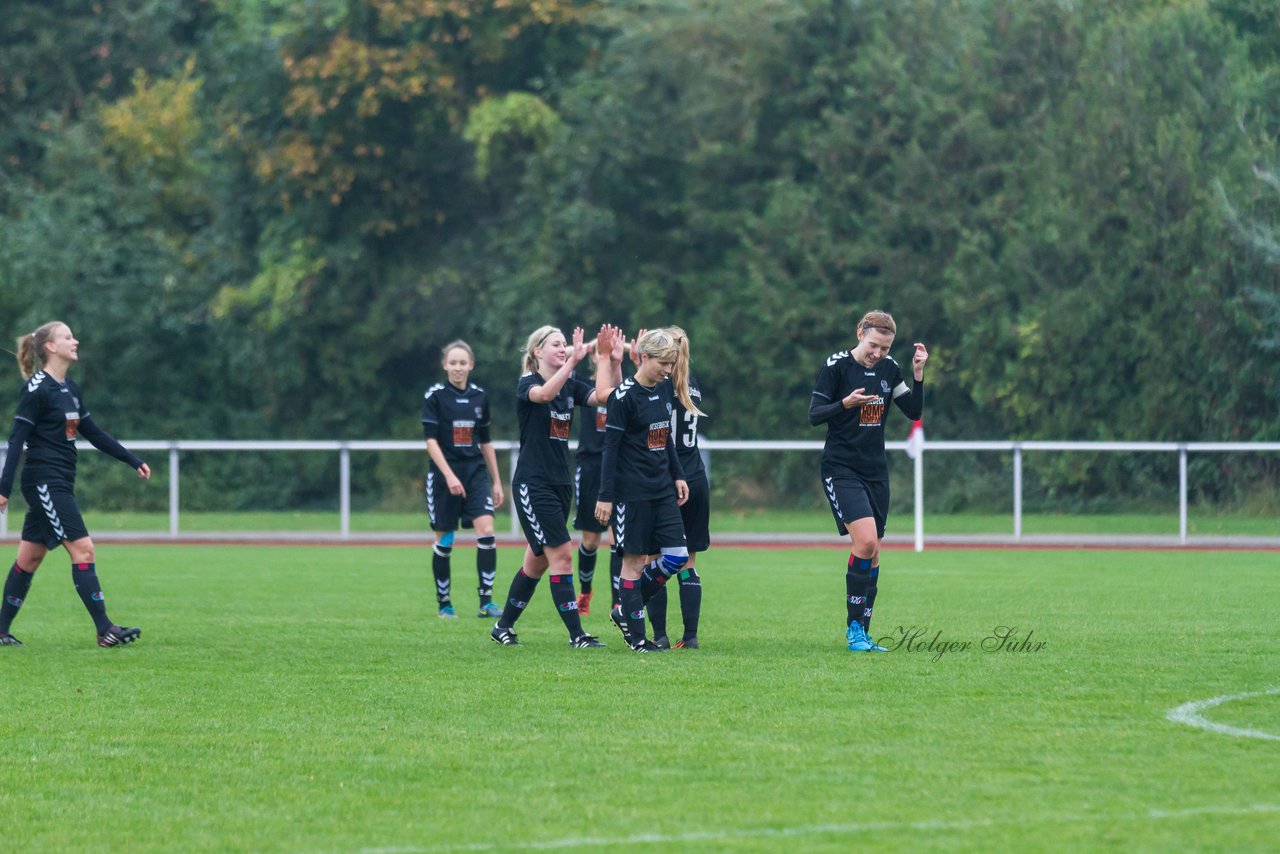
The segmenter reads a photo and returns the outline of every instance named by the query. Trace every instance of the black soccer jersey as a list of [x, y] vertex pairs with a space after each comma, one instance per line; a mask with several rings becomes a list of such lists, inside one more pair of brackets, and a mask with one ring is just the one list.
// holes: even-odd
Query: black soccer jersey
[[[73, 486], [76, 478], [77, 452], [75, 442], [80, 432], [99, 449], [137, 469], [143, 462], [94, 424], [84, 403], [78, 386], [70, 379], [60, 382], [42, 370], [33, 375], [23, 386], [15, 419], [14, 435], [25, 434], [26, 450], [23, 478], [23, 484], [42, 484], [59, 483]], [[0, 493], [7, 496], [11, 493], [13, 476], [22, 444], [11, 439], [9, 452], [3, 472], [0, 476]]]
[[568, 465], [568, 450], [574, 406], [591, 407], [588, 399], [594, 390], [593, 386], [571, 375], [566, 381], [553, 401], [544, 404], [530, 401], [529, 394], [532, 388], [545, 384], [543, 377], [535, 371], [520, 376], [517, 389], [517, 414], [520, 432], [520, 450], [513, 482], [565, 485], [571, 484]]
[[77, 452], [75, 443], [82, 415], [89, 415], [83, 407], [79, 389], [70, 378], [61, 383], [41, 370], [34, 374], [24, 385], [15, 419], [33, 425], [27, 440], [27, 449], [23, 472], [23, 482], [51, 482], [74, 483], [76, 474]]
[[[827, 434], [822, 459], [823, 476], [852, 473], [870, 481], [888, 481], [888, 467], [885, 452], [884, 425], [888, 401], [893, 399], [908, 418], [919, 418], [923, 408], [923, 382], [916, 382], [914, 390], [907, 387], [897, 362], [887, 355], [870, 369], [859, 364], [848, 350], [830, 356], [818, 375], [811, 401], [810, 420], [812, 424], [827, 423]], [[867, 394], [877, 394], [877, 399], [852, 409], [844, 409], [840, 401], [855, 389], [860, 388]]]
[[[705, 470], [698, 444], [698, 415], [685, 409], [678, 396], [674, 396], [674, 413], [673, 436], [681, 466], [688, 480], [703, 474]], [[689, 379], [689, 394], [693, 403], [700, 409], [702, 397], [696, 378], [691, 375]]]
[[426, 439], [436, 439], [440, 444], [445, 458], [449, 463], [482, 459], [480, 445], [490, 443], [490, 411], [486, 393], [482, 388], [470, 383], [463, 391], [449, 383], [437, 383], [425, 392], [422, 420]]
[[598, 458], [603, 454], [604, 438], [606, 430], [607, 406], [596, 406], [591, 417], [581, 418], [579, 433], [579, 442], [577, 453], [578, 459], [591, 458]]
[[625, 380], [611, 395], [608, 403], [607, 432], [598, 501], [622, 502], [674, 496], [674, 480], [685, 478], [676, 453], [672, 429], [674, 398], [670, 382], [664, 381], [651, 388], [647, 388], [632, 378]]
[[[580, 419], [577, 454], [578, 460], [589, 459], [598, 459], [603, 452], [604, 438], [606, 428], [607, 406], [596, 406], [593, 418], [587, 417]], [[590, 380], [582, 379], [594, 389], [594, 379]]]

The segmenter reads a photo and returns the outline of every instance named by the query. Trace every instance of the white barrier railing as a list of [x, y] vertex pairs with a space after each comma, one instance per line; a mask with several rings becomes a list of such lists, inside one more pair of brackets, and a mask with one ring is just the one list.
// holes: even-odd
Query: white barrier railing
[[[1174, 453], [1178, 454], [1179, 543], [1186, 544], [1188, 528], [1188, 496], [1187, 457], [1193, 452], [1234, 453], [1280, 452], [1280, 442], [1225, 443], [1221, 442], [1120, 442], [928, 440], [913, 462], [915, 551], [924, 550], [923, 468], [926, 453], [963, 451], [1012, 452], [1013, 477], [1013, 540], [1022, 540], [1022, 458], [1025, 451]], [[340, 441], [336, 440], [142, 440], [123, 443], [133, 451], [168, 451], [169, 495], [169, 535], [176, 538], [180, 532], [180, 497], [179, 454], [185, 452], [250, 451], [306, 451], [337, 452], [339, 457], [340, 536], [350, 537], [350, 456], [353, 451], [412, 451], [426, 454], [423, 441], [391, 440]], [[822, 441], [703, 440], [699, 443], [704, 452], [729, 451], [822, 451]], [[519, 445], [507, 439], [493, 442], [496, 450], [509, 452], [509, 472], [514, 471]], [[513, 503], [509, 501], [512, 533], [520, 532]], [[0, 537], [8, 534], [8, 514], [0, 514]], [[905, 441], [885, 442], [888, 450], [905, 450]], [[0, 446], [0, 468], [4, 463], [6, 450]], [[76, 446], [84, 451], [93, 447], [81, 441]]]

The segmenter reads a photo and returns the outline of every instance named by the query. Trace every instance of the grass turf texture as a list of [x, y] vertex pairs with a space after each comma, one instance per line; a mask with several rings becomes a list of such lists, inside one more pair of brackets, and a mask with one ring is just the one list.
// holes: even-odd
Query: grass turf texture
[[[102, 547], [97, 557], [113, 618], [145, 628], [138, 645], [100, 651], [59, 553], [45, 561], [14, 631], [28, 646], [0, 649], [6, 765], [0, 800], [7, 851], [109, 850], [400, 851], [515, 850], [534, 842], [552, 850], [803, 851], [1112, 848], [1118, 850], [1265, 850], [1280, 836], [1279, 744], [1200, 731], [1165, 720], [1165, 711], [1190, 700], [1277, 688], [1274, 553], [886, 551], [874, 635], [896, 637], [899, 626], [974, 648], [856, 655], [843, 651], [842, 550], [714, 550], [698, 560], [706, 591], [701, 650], [640, 657], [624, 650], [600, 601], [585, 623], [610, 645], [605, 650], [571, 650], [543, 582], [519, 628], [523, 648], [498, 648], [487, 637], [489, 622], [474, 618], [473, 549], [458, 548], [453, 566], [458, 621], [436, 619], [427, 550], [407, 548]], [[1280, 734], [1280, 694], [1209, 710], [1209, 719]], [[1002, 624], [1047, 645], [1039, 651], [982, 651], [981, 642]], [[519, 553], [502, 549], [498, 585], [504, 593]], [[672, 603], [669, 628], [679, 632], [679, 608]]]
[[[1024, 534], [1133, 535], [1177, 536], [1178, 516], [1174, 513], [1057, 514], [1027, 513], [1022, 517]], [[315, 511], [182, 512], [179, 525], [183, 533], [225, 532], [320, 531], [335, 533], [340, 529], [339, 513]], [[711, 518], [713, 533], [834, 533], [829, 511], [821, 507], [814, 510], [765, 510], [750, 512], [714, 512]], [[1191, 507], [1187, 532], [1192, 536], [1280, 536], [1280, 515], [1252, 516]], [[1013, 534], [1013, 515], [995, 513], [929, 514], [925, 518], [925, 534], [991, 534], [1005, 536]], [[84, 513], [90, 531], [169, 532], [168, 513], [97, 511], [91, 508]], [[426, 533], [429, 526], [425, 512], [352, 512], [351, 528], [354, 533]], [[894, 533], [911, 533], [914, 523], [910, 510], [892, 514], [891, 526]], [[17, 495], [8, 523], [11, 537], [20, 533], [25, 505]], [[504, 505], [495, 522], [500, 533], [511, 531], [510, 515]]]

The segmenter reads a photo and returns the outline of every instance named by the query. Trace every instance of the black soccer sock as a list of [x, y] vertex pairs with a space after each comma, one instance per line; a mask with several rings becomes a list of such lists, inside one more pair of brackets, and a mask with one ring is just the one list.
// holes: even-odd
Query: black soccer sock
[[641, 580], [624, 579], [620, 580], [619, 594], [621, 607], [633, 644], [646, 636], [645, 614], [643, 596], [641, 590]]
[[33, 579], [34, 573], [25, 571], [15, 562], [7, 576], [3, 588], [3, 601], [0, 605], [0, 633], [7, 633], [22, 604], [26, 598]]
[[539, 579], [533, 578], [525, 574], [522, 567], [513, 578], [503, 612], [497, 623], [499, 627], [509, 628], [513, 627], [526, 608], [536, 589]]
[[451, 572], [451, 546], [443, 546], [437, 543], [433, 548], [432, 567], [435, 581], [437, 602], [440, 607], [450, 604]]
[[684, 627], [683, 638], [688, 639], [696, 637], [698, 633], [702, 595], [702, 588], [699, 576], [695, 568], [689, 567], [681, 571], [678, 576], [679, 582], [679, 596]]
[[867, 591], [867, 599], [863, 624], [864, 629], [869, 630], [871, 620], [875, 601], [878, 590], [878, 578], [879, 566], [874, 566], [870, 568], [871, 581]]
[[644, 602], [647, 608], [651, 599], [661, 591], [665, 589], [665, 585], [669, 578], [662, 570], [660, 557], [647, 564], [642, 571], [641, 580], [641, 589]]
[[571, 640], [584, 634], [581, 624], [573, 582], [573, 574], [551, 575], [550, 582], [551, 595], [561, 619], [569, 633]]
[[646, 614], [655, 639], [667, 636], [667, 613], [668, 597], [665, 587], [661, 587], [645, 601]]
[[584, 594], [591, 593], [597, 558], [598, 549], [588, 550], [580, 543], [578, 565], [578, 573], [581, 590]]
[[106, 611], [104, 596], [97, 576], [95, 563], [72, 563], [73, 583], [84, 605], [95, 623], [99, 635], [104, 634], [112, 625]]
[[856, 621], [862, 624], [867, 606], [868, 591], [872, 583], [871, 568], [871, 558], [861, 558], [851, 554], [848, 563], [846, 577], [847, 609], [847, 624], [851, 624]]
[[618, 551], [616, 547], [611, 547], [610, 567], [611, 585], [611, 608], [620, 605], [620, 591], [621, 569], [623, 558], [622, 552]]
[[477, 563], [479, 604], [483, 607], [492, 601], [493, 588], [496, 575], [496, 538], [492, 536], [482, 536], [477, 538]]

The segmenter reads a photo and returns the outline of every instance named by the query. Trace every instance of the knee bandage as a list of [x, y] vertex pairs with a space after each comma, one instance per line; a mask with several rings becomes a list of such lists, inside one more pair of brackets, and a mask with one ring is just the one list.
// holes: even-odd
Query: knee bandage
[[441, 535], [433, 548], [434, 553], [439, 556], [446, 558], [450, 556], [455, 538], [455, 532], [448, 532]]
[[661, 556], [660, 567], [663, 574], [669, 577], [677, 573], [688, 561], [689, 557], [687, 547], [661, 548]]

